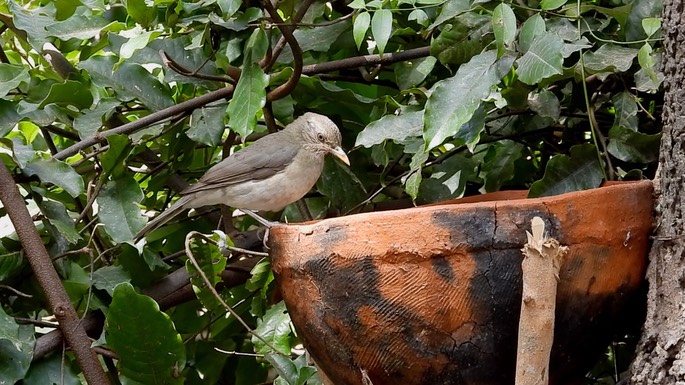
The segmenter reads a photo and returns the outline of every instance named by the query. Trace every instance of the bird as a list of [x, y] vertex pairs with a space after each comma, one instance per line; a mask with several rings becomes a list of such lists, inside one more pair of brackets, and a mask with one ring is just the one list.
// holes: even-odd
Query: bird
[[335, 123], [326, 116], [308, 111], [296, 119], [282, 130], [265, 136], [257, 140], [252, 144], [224, 159], [212, 167], [195, 183], [180, 192], [181, 196], [174, 204], [148, 223], [135, 237], [136, 242], [146, 236], [149, 232], [158, 228], [185, 210], [204, 206], [223, 204], [238, 209], [250, 215], [268, 227], [273, 224], [256, 215], [253, 211], [278, 211], [303, 197], [315, 184], [322, 172], [326, 155], [330, 154], [349, 166], [350, 162], [341, 145], [341, 134]]

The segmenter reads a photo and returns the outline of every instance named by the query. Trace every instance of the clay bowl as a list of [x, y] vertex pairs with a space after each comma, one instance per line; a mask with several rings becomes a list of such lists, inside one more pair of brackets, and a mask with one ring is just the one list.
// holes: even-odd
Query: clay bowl
[[631, 301], [636, 299], [644, 276], [652, 221], [652, 184], [648, 181], [632, 183], [621, 183], [596, 189], [537, 199], [525, 199], [525, 192], [498, 193], [433, 206], [347, 216], [306, 224], [277, 226], [270, 231], [270, 244], [274, 273], [298, 334], [323, 372], [337, 385], [359, 385], [364, 371], [374, 385], [513, 384], [522, 281], [521, 252], [532, 217], [539, 216], [545, 221], [548, 234], [570, 248], [561, 268], [556, 314], [555, 337], [549, 374], [552, 383], [568, 383], [583, 376], [608, 343]]

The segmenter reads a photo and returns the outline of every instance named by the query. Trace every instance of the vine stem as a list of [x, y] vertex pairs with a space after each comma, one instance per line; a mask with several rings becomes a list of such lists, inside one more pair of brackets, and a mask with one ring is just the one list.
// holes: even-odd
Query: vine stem
[[[593, 114], [586, 82], [586, 75], [584, 69], [584, 62], [583, 51], [582, 48], [579, 52], [580, 59], [579, 60], [582, 82], [583, 93], [590, 126], [592, 139], [597, 153], [598, 160], [604, 179], [609, 181], [605, 167], [602, 167], [602, 155], [598, 141], [598, 128], [595, 124], [594, 114]], [[580, 39], [581, 31], [580, 17], [577, 21], [577, 27]], [[579, 15], [581, 11], [581, 5], [580, 0], [577, 0], [577, 10]], [[606, 155], [607, 159], [607, 167], [612, 167], [609, 159], [609, 155], [607, 151]]]

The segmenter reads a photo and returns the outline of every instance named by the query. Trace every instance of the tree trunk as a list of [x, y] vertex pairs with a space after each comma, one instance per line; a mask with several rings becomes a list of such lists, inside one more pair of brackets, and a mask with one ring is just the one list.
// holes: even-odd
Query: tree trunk
[[663, 114], [663, 135], [660, 154], [660, 164], [655, 186], [658, 193], [656, 210], [655, 237], [650, 256], [650, 263], [647, 273], [649, 285], [647, 316], [642, 337], [637, 349], [637, 355], [631, 367], [631, 381], [635, 384], [684, 384], [685, 378], [685, 179], [683, 175], [685, 168], [685, 29], [685, 0], [665, 0], [663, 27], [665, 51], [664, 57], [665, 95]]

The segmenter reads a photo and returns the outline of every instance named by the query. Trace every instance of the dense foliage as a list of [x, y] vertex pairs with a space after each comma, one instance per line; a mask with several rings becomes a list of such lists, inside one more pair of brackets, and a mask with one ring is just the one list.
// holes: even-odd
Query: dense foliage
[[[503, 189], [524, 188], [534, 197], [599, 186], [602, 181], [652, 177], [658, 155], [661, 75], [659, 71], [661, 2], [657, 0], [519, 0], [512, 3], [482, 0], [402, 0], [334, 2], [284, 0], [275, 4], [235, 0], [124, 0], [3, 0], [0, 4], [0, 160], [12, 172], [75, 309], [88, 320], [106, 313], [105, 327], [90, 326], [107, 368], [126, 384], [259, 384], [278, 374], [278, 384], [317, 384], [315, 370], [307, 364], [283, 304], [278, 302], [267, 258], [225, 250], [232, 244], [255, 248], [253, 220], [240, 217], [221, 223], [222, 232], [184, 239], [191, 230], [209, 234], [219, 223], [217, 211], [179, 220], [150, 234], [146, 245], [133, 245], [133, 235], [177, 197], [177, 193], [219, 159], [309, 110], [325, 114], [339, 124], [353, 166], [349, 168], [329, 159], [316, 189], [299, 205], [288, 207], [278, 219], [293, 221], [430, 202]], [[64, 384], [83, 383], [72, 354], [46, 342], [45, 334], [54, 328], [47, 305], [4, 208], [0, 220], [0, 383], [44, 384], [59, 377]], [[162, 279], [187, 271], [197, 296], [163, 302], [158, 295]], [[223, 273], [226, 283], [217, 294], [206, 288], [219, 282]], [[235, 311], [255, 332], [252, 336], [230, 310]]]

